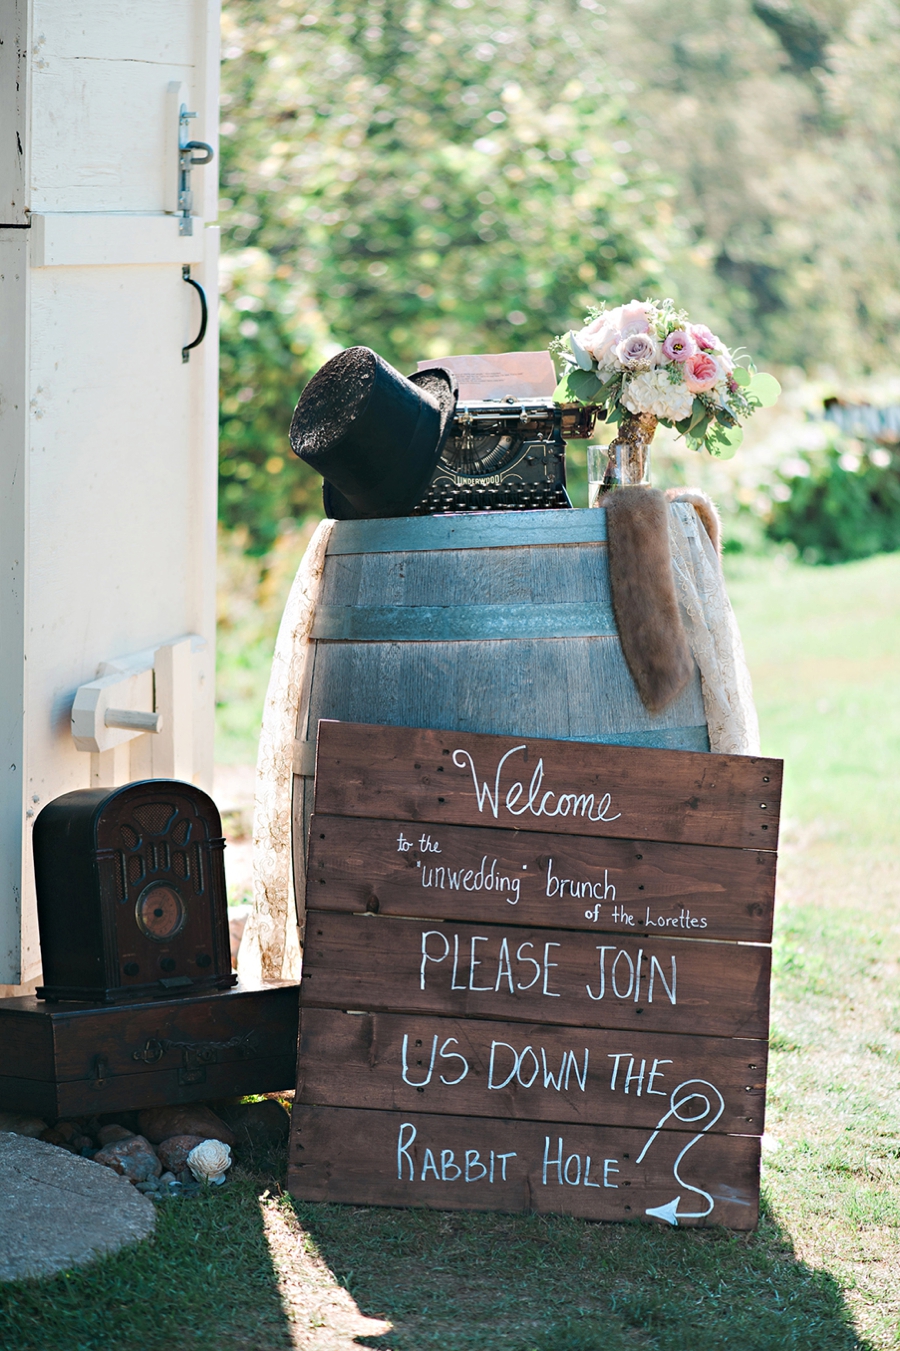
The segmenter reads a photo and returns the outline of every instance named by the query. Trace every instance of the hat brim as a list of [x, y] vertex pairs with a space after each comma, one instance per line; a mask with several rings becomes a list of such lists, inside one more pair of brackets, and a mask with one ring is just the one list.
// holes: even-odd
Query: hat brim
[[430, 483], [451, 428], [458, 401], [458, 383], [454, 373], [442, 366], [414, 372], [407, 379], [434, 399], [438, 407], [440, 421], [436, 442], [423, 460], [423, 467], [419, 474], [407, 484], [402, 494], [392, 501], [387, 509], [374, 513], [361, 511], [331, 483], [326, 478], [323, 482], [323, 505], [328, 518], [340, 520], [387, 518], [408, 515], [425, 493]]

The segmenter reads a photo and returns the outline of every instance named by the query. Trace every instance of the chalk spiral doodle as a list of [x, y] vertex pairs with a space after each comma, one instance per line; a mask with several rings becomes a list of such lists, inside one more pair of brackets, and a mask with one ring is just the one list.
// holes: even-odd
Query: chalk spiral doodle
[[679, 1219], [701, 1219], [711, 1214], [715, 1204], [711, 1194], [687, 1182], [680, 1176], [679, 1167], [686, 1154], [720, 1118], [724, 1111], [724, 1099], [718, 1089], [708, 1081], [693, 1079], [680, 1084], [671, 1092], [669, 1109], [660, 1120], [635, 1162], [640, 1164], [665, 1124], [672, 1118], [683, 1124], [692, 1125], [703, 1123], [698, 1133], [692, 1137], [677, 1156], [673, 1168], [674, 1179], [685, 1190], [704, 1198], [707, 1204], [706, 1210], [691, 1212], [679, 1211], [680, 1194], [672, 1201], [660, 1207], [648, 1208], [645, 1213], [662, 1219], [675, 1226]]

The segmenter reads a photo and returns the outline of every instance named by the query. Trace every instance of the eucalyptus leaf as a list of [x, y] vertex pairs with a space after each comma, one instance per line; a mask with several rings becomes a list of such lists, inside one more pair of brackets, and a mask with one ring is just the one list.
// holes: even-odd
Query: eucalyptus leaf
[[706, 437], [706, 447], [710, 455], [716, 458], [724, 460], [732, 458], [743, 440], [743, 429], [738, 426], [727, 428], [715, 423], [710, 429]]
[[693, 401], [691, 414], [688, 423], [688, 430], [693, 430], [707, 416], [708, 412], [706, 405], [696, 396]]
[[726, 409], [718, 408], [715, 413], [715, 418], [718, 423], [724, 427], [729, 428], [736, 426], [737, 422], [733, 415]]
[[580, 369], [587, 372], [591, 372], [593, 368], [593, 362], [591, 357], [578, 341], [574, 331], [570, 331], [568, 337], [570, 346], [576, 361]]
[[754, 375], [746, 389], [748, 399], [755, 401], [758, 406], [765, 408], [773, 406], [777, 401], [781, 393], [781, 386], [775, 377], [768, 373], [761, 372]]
[[600, 386], [594, 373], [575, 369], [571, 369], [559, 383], [553, 395], [554, 402], [561, 404], [573, 403], [584, 404], [596, 403], [600, 396]]
[[753, 377], [749, 371], [742, 367], [736, 366], [732, 372], [732, 376], [736, 384], [743, 387], [749, 386]]
[[580, 401], [586, 403], [597, 402], [601, 396], [601, 387], [595, 372], [591, 371], [576, 370], [569, 373], [569, 382], [571, 387]]

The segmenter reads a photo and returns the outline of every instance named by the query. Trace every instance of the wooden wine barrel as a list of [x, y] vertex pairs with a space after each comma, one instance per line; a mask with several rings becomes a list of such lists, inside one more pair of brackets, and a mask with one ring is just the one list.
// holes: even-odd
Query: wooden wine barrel
[[682, 694], [661, 716], [651, 716], [643, 706], [623, 656], [611, 603], [606, 544], [606, 512], [595, 508], [338, 522], [331, 532], [312, 633], [315, 648], [299, 708], [293, 803], [295, 848], [305, 842], [311, 805], [317, 723], [323, 719], [706, 751], [709, 743], [698, 669]]

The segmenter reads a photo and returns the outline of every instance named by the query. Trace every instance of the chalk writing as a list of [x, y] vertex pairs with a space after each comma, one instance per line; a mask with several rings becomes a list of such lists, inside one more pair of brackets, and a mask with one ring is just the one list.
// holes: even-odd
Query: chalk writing
[[[457, 1078], [448, 1079], [442, 1073], [439, 1080], [450, 1087], [461, 1082], [469, 1072], [469, 1064], [466, 1058], [458, 1052], [448, 1052], [447, 1047], [452, 1044], [459, 1045], [458, 1040], [454, 1037], [446, 1038], [438, 1054], [437, 1050], [438, 1035], [434, 1035], [428, 1072], [424, 1079], [416, 1081], [409, 1077], [408, 1051], [408, 1035], [404, 1035], [402, 1049], [402, 1077], [404, 1082], [413, 1087], [425, 1087], [431, 1081], [437, 1053], [442, 1059], [456, 1059], [462, 1062], [462, 1071]], [[422, 1066], [423, 1060], [417, 1060], [417, 1066]], [[422, 1042], [417, 1042], [416, 1047], [420, 1046]]]
[[[417, 1178], [416, 1164], [411, 1151], [418, 1133], [412, 1122], [402, 1122], [399, 1128], [397, 1146], [397, 1175], [399, 1180], [424, 1182], [432, 1176], [435, 1181], [444, 1182], [463, 1181], [467, 1183], [487, 1180], [490, 1185], [497, 1181], [507, 1182], [507, 1161], [517, 1157], [516, 1152], [500, 1153], [493, 1150], [485, 1151], [484, 1161], [479, 1150], [468, 1149], [463, 1152], [461, 1162], [457, 1163], [455, 1151], [451, 1149], [434, 1150], [426, 1146], [422, 1155], [421, 1170]], [[440, 1157], [440, 1169], [436, 1158]]]
[[[615, 998], [626, 999], [633, 998], [636, 1004], [641, 997], [642, 962], [648, 961], [648, 955], [640, 948], [635, 959], [624, 949], [617, 950], [614, 946], [598, 946], [599, 958], [599, 993], [594, 993], [589, 984], [585, 987], [589, 996], [594, 1001], [603, 1000], [607, 993], [606, 968], [606, 953], [613, 952], [617, 953], [610, 965], [610, 988]], [[676, 1006], [676, 956], [671, 954], [671, 985], [667, 980], [658, 958], [650, 953], [649, 957], [649, 977], [645, 996], [648, 1003], [652, 1004], [654, 996], [654, 984], [657, 973], [671, 1004]], [[623, 959], [626, 965], [620, 972], [619, 968]], [[627, 978], [626, 988], [621, 988]]]
[[[540, 1062], [531, 1044], [518, 1051], [510, 1043], [492, 1040], [488, 1076], [488, 1090], [500, 1090], [505, 1088], [515, 1079], [525, 1089], [530, 1089], [543, 1069], [543, 1088], [551, 1087], [557, 1092], [569, 1090], [570, 1077], [574, 1070], [576, 1084], [581, 1091], [585, 1093], [588, 1069], [589, 1049], [584, 1047], [582, 1067], [572, 1049], [563, 1050], [558, 1072], [555, 1076], [547, 1058], [545, 1048], [540, 1048], [541, 1055]], [[504, 1078], [494, 1083], [495, 1076], [503, 1072], [497, 1065], [497, 1049], [501, 1047], [512, 1054], [512, 1067]], [[529, 1055], [533, 1063], [533, 1070], [527, 1078], [523, 1078], [523, 1068]], [[501, 1062], [505, 1059], [501, 1050], [500, 1058]]]
[[[553, 872], [553, 861], [551, 857], [547, 864], [546, 896], [564, 898], [566, 894], [575, 899], [587, 898], [605, 900], [615, 900], [616, 888], [608, 879], [608, 870], [604, 869], [603, 883], [557, 877]], [[600, 907], [596, 906], [598, 913]]]
[[618, 1159], [604, 1159], [602, 1163], [603, 1171], [603, 1183], [590, 1180], [592, 1161], [590, 1154], [585, 1156], [584, 1166], [582, 1166], [582, 1156], [576, 1153], [569, 1155], [563, 1163], [564, 1147], [562, 1136], [557, 1138], [558, 1153], [554, 1158], [550, 1158], [551, 1140], [548, 1135], [545, 1139], [542, 1178], [542, 1182], [546, 1187], [548, 1180], [548, 1168], [555, 1166], [558, 1185], [617, 1188], [618, 1184], [609, 1180], [610, 1173], [619, 1173]]
[[[549, 789], [542, 792], [544, 773], [543, 758], [539, 758], [527, 790], [521, 781], [513, 782], [506, 792], [503, 802], [506, 811], [513, 816], [521, 816], [527, 812], [535, 816], [557, 817], [578, 816], [588, 820], [610, 822], [619, 819], [622, 813], [608, 814], [612, 803], [610, 792], [604, 793], [598, 800], [593, 793], [558, 792]], [[469, 751], [461, 748], [454, 750], [452, 760], [457, 768], [470, 768], [479, 812], [483, 813], [486, 805], [496, 820], [498, 818], [501, 795], [501, 776], [505, 762], [512, 756], [528, 748], [523, 744], [506, 752], [499, 760], [495, 772], [493, 790], [488, 780], [479, 781], [473, 757]], [[522, 805], [518, 805], [524, 794], [526, 799]]]
[[521, 889], [521, 878], [497, 872], [498, 859], [494, 858], [488, 870], [486, 854], [478, 869], [453, 869], [449, 866], [440, 865], [422, 868], [420, 875], [422, 887], [442, 890], [474, 892], [479, 891], [496, 891], [504, 895], [508, 903], [514, 905], [519, 901]]
[[[469, 940], [468, 982], [456, 983], [459, 972], [459, 935], [453, 933], [453, 958], [450, 990], [469, 990], [477, 992], [498, 992], [503, 984], [507, 984], [509, 993], [528, 990], [542, 980], [541, 993], [548, 997], [560, 997], [559, 993], [548, 988], [550, 970], [559, 964], [549, 959], [550, 949], [561, 947], [559, 942], [544, 942], [542, 962], [524, 954], [526, 949], [535, 949], [531, 941], [521, 942], [516, 949], [515, 958], [511, 959], [509, 940], [505, 937], [501, 940], [496, 959], [496, 977], [493, 984], [475, 984], [475, 968], [493, 966], [486, 958], [476, 958], [476, 944], [487, 944], [497, 940], [487, 936], [471, 936]], [[420, 990], [426, 989], [426, 968], [429, 963], [440, 964], [448, 958], [451, 946], [449, 937], [439, 929], [422, 932], [420, 975]], [[526, 983], [514, 982], [512, 959], [519, 966], [533, 966], [535, 974]], [[429, 951], [429, 940], [438, 940], [432, 946]]]
[[[635, 1057], [627, 1053], [608, 1053], [608, 1057], [614, 1061], [610, 1084], [610, 1091], [616, 1091], [619, 1063], [625, 1059], [629, 1059], [629, 1066], [623, 1077], [623, 1090], [625, 1094], [630, 1094], [630, 1085], [637, 1079], [636, 1096], [641, 1097], [643, 1088], [646, 1059], [642, 1059], [640, 1069], [637, 1074], [634, 1073]], [[651, 1071], [647, 1078], [647, 1093], [665, 1096], [665, 1090], [654, 1089], [652, 1085], [655, 1078], [663, 1076], [663, 1072], [657, 1068], [660, 1064], [673, 1064], [672, 1059], [654, 1059]]]
[[648, 1208], [646, 1213], [666, 1220], [676, 1226], [679, 1219], [702, 1219], [711, 1214], [715, 1204], [713, 1197], [706, 1191], [687, 1182], [680, 1176], [679, 1167], [686, 1154], [718, 1120], [724, 1111], [725, 1105], [722, 1095], [716, 1086], [707, 1081], [697, 1079], [683, 1082], [672, 1091], [669, 1109], [660, 1120], [635, 1161], [639, 1165], [667, 1122], [674, 1117], [679, 1123], [695, 1125], [705, 1121], [698, 1134], [694, 1135], [679, 1153], [673, 1166], [673, 1175], [679, 1186], [704, 1198], [707, 1204], [705, 1209], [698, 1211], [679, 1211], [680, 1195], [665, 1206]]

